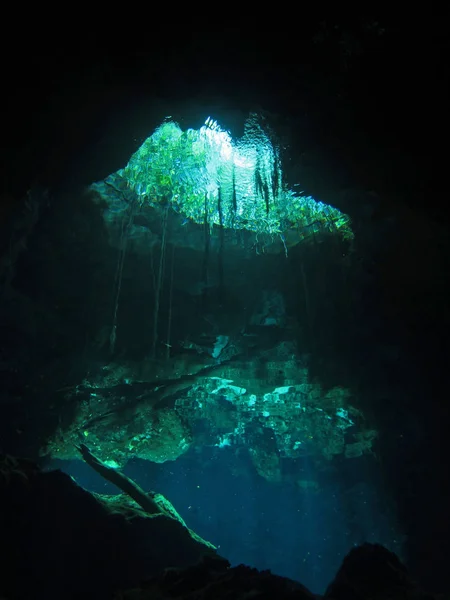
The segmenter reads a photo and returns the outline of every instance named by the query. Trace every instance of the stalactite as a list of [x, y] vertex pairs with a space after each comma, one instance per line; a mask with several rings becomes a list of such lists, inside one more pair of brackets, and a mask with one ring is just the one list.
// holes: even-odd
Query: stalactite
[[223, 260], [224, 238], [224, 226], [223, 219], [222, 200], [221, 189], [219, 185], [218, 194], [218, 202], [219, 224], [219, 241], [218, 264], [219, 290], [219, 301], [223, 301]]
[[232, 199], [233, 213], [233, 217], [235, 218], [237, 210], [237, 200], [236, 183], [236, 179], [235, 166], [233, 163], [232, 174]]
[[115, 297], [113, 319], [109, 341], [110, 343], [110, 353], [114, 354], [117, 335], [117, 328], [118, 312], [121, 289], [123, 273], [123, 269], [126, 253], [128, 237], [128, 232], [133, 220], [134, 214], [134, 201], [130, 207], [128, 219], [124, 218], [122, 222], [122, 227], [119, 245], [119, 253], [114, 285], [115, 293]]
[[170, 359], [171, 341], [172, 313], [173, 301], [173, 285], [174, 273], [175, 251], [175, 244], [172, 245], [171, 266], [170, 276], [169, 297], [167, 329], [166, 354], [166, 359]]
[[202, 281], [203, 285], [202, 300], [203, 308], [205, 308], [208, 284], [208, 268], [209, 264], [210, 244], [210, 227], [208, 209], [208, 196], [205, 192], [204, 217], [204, 252], [202, 270]]
[[265, 203], [266, 209], [266, 214], [269, 215], [270, 207], [270, 203], [269, 188], [267, 182], [263, 177], [261, 166], [261, 160], [258, 155], [255, 170], [255, 195], [263, 198]]
[[159, 267], [158, 272], [157, 283], [155, 291], [155, 299], [153, 325], [152, 352], [152, 357], [156, 359], [156, 353], [158, 337], [158, 329], [159, 313], [161, 290], [163, 278], [165, 257], [166, 243], [169, 203], [167, 203], [164, 210], [161, 241]]
[[273, 199], [275, 200], [277, 199], [280, 187], [280, 161], [279, 157], [278, 150], [274, 150], [274, 157], [272, 173], [272, 187]]

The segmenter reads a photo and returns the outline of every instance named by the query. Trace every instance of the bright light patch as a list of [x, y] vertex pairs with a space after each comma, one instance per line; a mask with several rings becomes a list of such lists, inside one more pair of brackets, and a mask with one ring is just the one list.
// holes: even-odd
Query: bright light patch
[[288, 189], [284, 180], [279, 152], [261, 125], [257, 116], [253, 115], [248, 119], [243, 137], [236, 141], [210, 117], [199, 130], [189, 129], [183, 132], [178, 125], [171, 121], [163, 123], [142, 145], [132, 157], [122, 173], [129, 186], [137, 195], [141, 205], [157, 206], [168, 202], [173, 209], [198, 224], [218, 225], [230, 229], [246, 229], [254, 232], [281, 236], [289, 230], [303, 231], [305, 235], [322, 231], [339, 231], [348, 237], [352, 237], [348, 217], [332, 207], [316, 201], [309, 196], [302, 196]]

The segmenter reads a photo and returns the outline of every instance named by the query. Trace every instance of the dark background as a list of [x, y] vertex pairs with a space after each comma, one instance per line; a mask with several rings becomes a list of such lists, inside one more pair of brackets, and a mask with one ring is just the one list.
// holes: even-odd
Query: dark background
[[[225, 111], [263, 110], [275, 115], [290, 146], [292, 178], [300, 162], [304, 167], [306, 191], [317, 197], [328, 197], [366, 231], [390, 220], [399, 228], [395, 244], [386, 249], [379, 238], [366, 267], [376, 293], [371, 302], [383, 304], [380, 336], [395, 346], [401, 357], [394, 370], [382, 375], [387, 385], [399, 390], [396, 401], [374, 402], [371, 409], [386, 436], [379, 449], [388, 488], [393, 492], [407, 540], [408, 565], [418, 580], [430, 589], [445, 590], [450, 528], [447, 447], [449, 419], [448, 408], [448, 234], [449, 219], [447, 178], [448, 102], [448, 39], [444, 18], [424, 12], [394, 18], [377, 15], [362, 18], [302, 17], [296, 25], [289, 13], [278, 21], [241, 19], [241, 24], [226, 26], [206, 17], [192, 23], [170, 24], [169, 32], [161, 33], [157, 23], [144, 39], [116, 33], [106, 37], [79, 30], [75, 40], [38, 30], [3, 48], [2, 99], [0, 242], [5, 248], [9, 224], [16, 207], [31, 187], [40, 185], [55, 194], [69, 185], [91, 183], [120, 168], [158, 122], [166, 106], [181, 107], [189, 113], [190, 103], [201, 103]], [[3, 412], [3, 430], [10, 417]]]

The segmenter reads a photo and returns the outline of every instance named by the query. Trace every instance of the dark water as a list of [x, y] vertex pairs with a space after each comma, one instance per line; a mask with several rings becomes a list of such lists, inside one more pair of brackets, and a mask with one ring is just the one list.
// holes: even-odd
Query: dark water
[[[206, 448], [201, 453], [189, 452], [176, 461], [157, 464], [133, 459], [123, 471], [145, 489], [161, 492], [168, 497], [189, 526], [200, 535], [217, 546], [219, 552], [234, 565], [242, 563], [300, 581], [315, 593], [322, 593], [335, 574], [347, 552], [355, 545], [365, 541], [381, 543], [402, 556], [401, 535], [396, 531], [394, 513], [382, 491], [383, 487], [375, 461], [371, 457], [344, 461], [341, 470], [335, 469], [328, 474], [320, 476], [320, 489], [301, 489], [293, 483], [270, 483], [255, 472], [245, 451], [237, 454], [231, 448], [215, 449]], [[102, 479], [85, 464], [79, 461], [53, 463], [50, 467], [59, 467], [71, 475], [85, 488], [101, 493], [115, 493], [117, 489]], [[311, 463], [306, 460], [286, 466], [293, 472], [301, 469], [303, 479], [313, 479], [317, 476]]]

